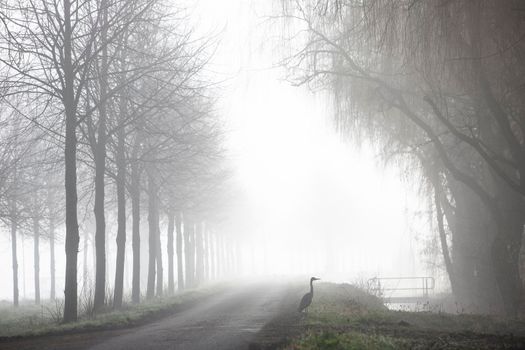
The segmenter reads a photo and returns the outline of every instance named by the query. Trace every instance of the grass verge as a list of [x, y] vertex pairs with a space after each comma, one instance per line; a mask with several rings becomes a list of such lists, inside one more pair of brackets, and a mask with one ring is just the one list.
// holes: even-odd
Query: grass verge
[[222, 287], [216, 286], [212, 286], [193, 290], [189, 290], [171, 297], [157, 298], [145, 301], [140, 304], [125, 304], [122, 309], [116, 310], [108, 309], [95, 315], [82, 315], [77, 322], [64, 324], [60, 323], [56, 313], [60, 311], [54, 304], [39, 305], [22, 305], [16, 309], [9, 305], [0, 305], [0, 341], [13, 338], [75, 333], [102, 330], [126, 328], [144, 324], [167, 316], [173, 313], [187, 309], [210, 296]]
[[525, 349], [525, 322], [484, 315], [461, 314], [457, 315], [442, 313], [398, 311], [388, 310], [379, 299], [352, 285], [344, 284], [321, 283], [316, 286], [313, 302], [307, 314], [300, 320], [301, 334], [292, 339], [284, 348], [297, 350], [318, 349], [372, 349], [490, 349], [494, 348], [517, 349]]

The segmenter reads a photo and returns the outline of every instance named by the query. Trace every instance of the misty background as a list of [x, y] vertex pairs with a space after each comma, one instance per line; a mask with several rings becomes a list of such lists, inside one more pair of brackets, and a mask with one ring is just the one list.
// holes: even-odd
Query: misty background
[[[215, 108], [226, 128], [224, 138], [233, 181], [236, 185], [235, 199], [229, 214], [231, 218], [226, 234], [235, 238], [240, 256], [240, 275], [247, 276], [319, 275], [326, 280], [365, 283], [369, 278], [381, 276], [434, 276], [437, 280], [436, 291], [449, 289], [439, 254], [428, 247], [436, 247], [432, 218], [426, 203], [421, 197], [419, 180], [394, 164], [389, 164], [379, 157], [376, 146], [360, 139], [344, 136], [337, 132], [332, 121], [333, 101], [325, 92], [290, 85], [286, 71], [279, 65], [287, 46], [274, 40], [287, 27], [275, 24], [270, 17], [277, 5], [265, 0], [254, 1], [233, 0], [225, 1], [202, 0], [186, 4], [186, 10], [198, 36], [212, 35], [216, 41], [212, 48], [213, 54], [205, 73], [211, 79], [219, 82], [213, 86], [217, 102]], [[34, 298], [32, 240], [31, 236], [19, 235], [20, 299]], [[8, 231], [0, 236], [0, 275], [6, 276], [0, 289], [0, 299], [8, 300], [12, 297], [11, 258]], [[113, 283], [116, 225], [114, 213], [107, 216], [107, 282], [109, 289]], [[63, 252], [64, 228], [61, 224], [57, 229], [56, 280], [58, 295], [63, 291], [65, 258]], [[50, 280], [48, 242], [44, 241], [40, 250], [41, 267], [40, 275], [42, 294], [49, 294]], [[79, 255], [79, 280], [83, 279], [82, 265], [87, 257], [88, 278], [93, 280], [94, 253], [91, 241], [86, 255], [81, 241]], [[131, 259], [126, 259], [124, 282], [125, 290], [131, 289]], [[166, 247], [166, 220], [161, 220], [161, 244]], [[147, 268], [145, 263], [141, 268], [141, 285], [146, 286]], [[147, 222], [143, 219], [142, 242], [147, 242]], [[141, 261], [147, 261], [147, 245], [141, 246]], [[95, 228], [89, 224], [80, 226], [81, 234]], [[126, 255], [131, 257], [131, 244], [127, 244]], [[167, 252], [163, 250], [165, 262]]]

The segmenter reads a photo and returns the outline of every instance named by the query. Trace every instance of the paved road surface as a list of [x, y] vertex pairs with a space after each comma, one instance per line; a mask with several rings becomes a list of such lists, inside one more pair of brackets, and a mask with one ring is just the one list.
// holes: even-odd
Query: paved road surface
[[296, 305], [290, 305], [295, 298], [290, 298], [294, 288], [287, 284], [277, 284], [267, 285], [260, 283], [253, 283], [226, 290], [192, 308], [151, 324], [126, 330], [103, 331], [76, 335], [54, 336], [21, 340], [9, 343], [0, 343], [0, 349], [14, 349], [18, 350], [33, 349], [71, 349], [112, 350], [157, 349], [248, 349], [256, 334], [266, 324], [285, 310], [294, 310]]

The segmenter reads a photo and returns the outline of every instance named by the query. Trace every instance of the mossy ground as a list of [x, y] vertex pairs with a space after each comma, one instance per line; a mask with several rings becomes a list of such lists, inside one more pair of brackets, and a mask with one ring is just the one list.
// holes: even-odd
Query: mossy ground
[[342, 284], [320, 283], [316, 287], [313, 303], [304, 317], [300, 320], [302, 332], [288, 343], [284, 348], [297, 350], [316, 349], [372, 349], [521, 349], [525, 348], [525, 322], [486, 315], [455, 314], [423, 312], [393, 311], [386, 308], [379, 299], [352, 285]]

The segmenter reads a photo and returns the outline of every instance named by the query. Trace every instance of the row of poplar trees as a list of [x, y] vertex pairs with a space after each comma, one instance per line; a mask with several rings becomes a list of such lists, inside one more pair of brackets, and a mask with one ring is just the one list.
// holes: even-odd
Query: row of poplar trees
[[[141, 218], [147, 213], [149, 250], [147, 296], [161, 294], [164, 285], [160, 234], [161, 218], [168, 218], [169, 291], [174, 291], [173, 251], [175, 227], [180, 289], [185, 279], [191, 287], [201, 278], [202, 268], [191, 263], [204, 261], [203, 247], [212, 248], [219, 240], [210, 238], [210, 226], [202, 223], [217, 220], [216, 208], [225, 190], [227, 176], [221, 142], [222, 126], [213, 113], [212, 85], [205, 79], [204, 71], [214, 45], [210, 39], [196, 37], [189, 23], [185, 10], [172, 2], [160, 0], [6, 0], [0, 2], [0, 219], [10, 228], [12, 251], [14, 304], [18, 306], [17, 234], [30, 234], [34, 241], [35, 300], [40, 301], [39, 273], [40, 269], [39, 244], [41, 237], [50, 240], [51, 298], [55, 298], [55, 231], [65, 227], [65, 276], [63, 321], [70, 322], [78, 318], [78, 255], [81, 230], [84, 236], [84, 270], [86, 265], [87, 238], [93, 228], [95, 254], [94, 311], [102, 310], [110, 296], [116, 308], [123, 304], [126, 246], [130, 231], [132, 250], [132, 301], [139, 302], [141, 297], [140, 272]], [[107, 262], [107, 219], [116, 220], [117, 225], [115, 262]], [[107, 296], [107, 265], [115, 263], [114, 294]], [[182, 233], [186, 238], [186, 275], [182, 276]]]
[[411, 181], [421, 179], [432, 207], [444, 263], [454, 295], [467, 310], [516, 315], [523, 302], [523, 282], [520, 259], [525, 218], [525, 44], [524, 7], [521, 1], [426, 0], [422, 1], [388, 0], [366, 1], [355, 0], [290, 1], [282, 1], [282, 16], [287, 18], [286, 25], [301, 31], [301, 42], [291, 39], [298, 50], [284, 61], [294, 82], [329, 91], [334, 100], [336, 124], [340, 131], [359, 141], [365, 138], [378, 147], [386, 159], [395, 161], [404, 166]]

